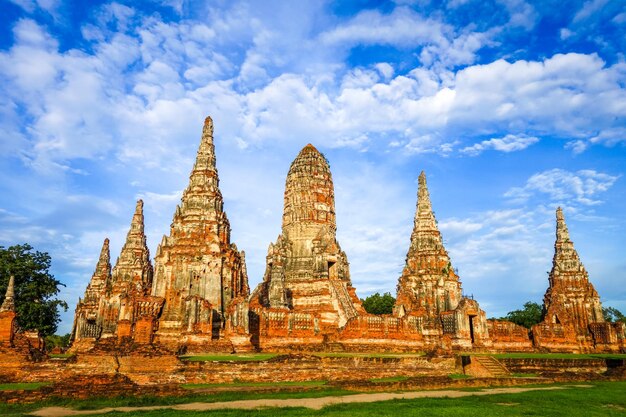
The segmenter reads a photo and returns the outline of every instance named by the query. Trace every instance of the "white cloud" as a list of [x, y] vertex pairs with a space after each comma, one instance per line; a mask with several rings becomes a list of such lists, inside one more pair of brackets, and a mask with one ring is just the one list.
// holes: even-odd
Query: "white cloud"
[[587, 19], [603, 8], [608, 2], [608, 0], [590, 0], [585, 2], [580, 10], [576, 14], [573, 19], [573, 23], [577, 23], [586, 19]]
[[600, 132], [596, 135], [590, 138], [589, 142], [593, 144], [601, 143], [607, 146], [611, 147], [620, 143], [626, 142], [626, 128], [622, 127], [617, 127], [615, 128], [607, 129]]
[[436, 153], [445, 156], [449, 155], [457, 144], [456, 142], [443, 142], [441, 137], [431, 134], [424, 135], [413, 137], [404, 146], [405, 151], [410, 154], [419, 154]]
[[444, 221], [439, 221], [438, 226], [440, 230], [448, 236], [453, 235], [461, 235], [468, 234], [479, 231], [483, 226], [483, 224], [474, 221], [468, 220], [451, 219]]
[[11, 2], [19, 6], [25, 11], [32, 14], [35, 10], [40, 9], [48, 13], [53, 16], [56, 16], [56, 11], [60, 4], [60, 0], [8, 0]]
[[388, 63], [384, 62], [382, 62], [375, 65], [375, 67], [385, 79], [390, 79], [394, 74], [394, 69], [392, 65]]
[[474, 214], [463, 219], [454, 219], [452, 223], [464, 233], [454, 233], [454, 228], [447, 230], [442, 227], [443, 236], [448, 242], [447, 247], [454, 267], [458, 268], [465, 293], [474, 295], [489, 316], [498, 316], [517, 307], [512, 305], [510, 299], [541, 301], [541, 296], [547, 285], [545, 271], [549, 268], [551, 257], [552, 227], [545, 227], [544, 223], [554, 215], [544, 210], [532, 210], [510, 209], [508, 210], [490, 210]]
[[562, 28], [560, 31], [560, 39], [562, 40], [566, 40], [576, 34], [571, 30], [567, 28]]
[[[410, 153], [435, 152], [448, 155], [460, 135], [466, 139], [509, 131], [529, 131], [535, 135], [568, 137], [582, 152], [584, 143], [611, 145], [621, 141], [619, 121], [626, 117], [626, 95], [623, 86], [626, 72], [619, 63], [607, 68], [599, 56], [578, 54], [557, 55], [539, 62], [516, 61], [511, 63], [501, 60], [456, 71], [419, 67], [405, 74], [396, 74], [389, 62], [348, 71], [342, 66], [317, 67], [327, 56], [310, 55], [312, 72], [284, 72], [273, 78], [272, 72], [284, 65], [297, 66], [302, 53], [308, 54], [310, 45], [303, 41], [301, 52], [284, 43], [285, 56], [267, 61], [267, 50], [276, 34], [258, 22], [251, 24], [241, 36], [250, 36], [247, 54], [238, 58], [226, 52], [230, 31], [241, 29], [243, 17], [250, 17], [251, 10], [236, 9], [217, 17], [211, 25], [188, 21], [167, 24], [154, 18], [142, 20], [137, 28], [129, 27], [128, 19], [138, 19], [131, 8], [109, 6], [103, 13], [127, 31], [113, 34], [102, 28], [90, 28], [91, 33], [97, 33], [93, 56], [74, 50], [60, 52], [56, 41], [34, 22], [24, 19], [15, 28], [17, 42], [8, 52], [0, 53], [0, 64], [8, 80], [8, 105], [2, 109], [11, 121], [11, 108], [27, 108], [30, 145], [23, 154], [37, 170], [73, 169], [71, 160], [116, 155], [121, 162], [184, 172], [185, 161], [174, 144], [176, 137], [196, 137], [195, 123], [209, 112], [223, 126], [222, 137], [242, 148], [298, 137], [315, 137], [329, 146], [364, 147], [374, 140], [402, 142]], [[407, 8], [397, 7], [392, 13], [362, 12], [348, 22], [320, 35], [334, 52], [353, 42], [394, 42], [395, 30], [407, 30], [416, 22], [436, 29], [432, 32], [419, 30], [410, 37], [402, 36], [403, 42], [427, 42], [421, 53], [431, 64], [472, 62], [474, 52], [492, 36], [468, 31], [457, 34], [432, 18], [424, 18]], [[491, 142], [476, 144], [476, 154], [484, 149], [515, 150], [531, 143], [532, 138], [495, 137]], [[265, 72], [260, 85], [250, 91], [239, 88], [256, 54], [266, 57], [254, 65]], [[13, 121], [7, 135], [13, 144], [22, 142], [19, 119]], [[371, 32], [364, 30], [369, 23], [377, 27]], [[473, 147], [466, 144], [464, 149], [471, 153]]]
[[468, 154], [471, 156], [476, 156], [486, 150], [490, 149], [507, 153], [522, 150], [540, 141], [537, 137], [521, 135], [518, 136], [509, 134], [502, 138], [494, 138], [480, 142], [468, 147], [463, 148], [460, 152]]
[[572, 149], [573, 154], [579, 154], [583, 152], [589, 147], [589, 143], [583, 140], [574, 140], [566, 143], [565, 148], [566, 149]]
[[503, 195], [518, 202], [523, 202], [538, 194], [548, 197], [552, 202], [575, 202], [585, 205], [596, 205], [602, 202], [597, 199], [598, 195], [608, 190], [618, 180], [619, 176], [615, 176], [593, 170], [581, 170], [576, 172], [572, 172], [560, 169], [553, 169], [535, 174], [528, 179], [525, 186], [512, 188]]
[[436, 20], [423, 17], [419, 14], [406, 7], [396, 7], [391, 14], [384, 14], [374, 10], [367, 10], [361, 12], [348, 22], [332, 30], [322, 33], [319, 38], [322, 43], [330, 46], [338, 44], [352, 45], [359, 44], [386, 44], [404, 47], [419, 45], [433, 42], [439, 44], [446, 43], [448, 34], [452, 28]]
[[462, 125], [464, 129], [486, 127], [514, 130], [532, 125], [535, 131], [553, 135], [580, 138], [588, 137], [591, 133], [615, 128], [626, 115], [626, 109], [621, 103], [626, 102], [626, 91], [621, 81], [625, 78], [619, 64], [606, 68], [604, 62], [596, 55], [568, 54], [554, 56], [541, 62], [518, 61], [511, 63], [501, 60], [485, 65], [472, 66], [458, 72], [454, 81], [455, 100], [450, 110], [451, 123]]
[[390, 14], [384, 14], [375, 10], [362, 11], [348, 22], [323, 33], [319, 37], [320, 41], [328, 47], [338, 48], [349, 48], [356, 45], [390, 45], [401, 48], [412, 48], [423, 46], [420, 58], [423, 64], [427, 66], [438, 64], [445, 67], [474, 63], [477, 51], [486, 45], [494, 45], [492, 38], [499, 32], [497, 28], [484, 33], [475, 32], [471, 30], [462, 30], [457, 33], [453, 27], [433, 17], [425, 17], [407, 7], [396, 7]]
[[522, 0], [499, 0], [500, 3], [504, 4], [510, 15], [510, 19], [507, 26], [514, 27], [521, 27], [527, 30], [529, 30], [533, 28], [538, 17], [537, 13], [532, 5]]
[[626, 12], [624, 12], [617, 14], [612, 20], [613, 22], [617, 24], [621, 24], [626, 23]]

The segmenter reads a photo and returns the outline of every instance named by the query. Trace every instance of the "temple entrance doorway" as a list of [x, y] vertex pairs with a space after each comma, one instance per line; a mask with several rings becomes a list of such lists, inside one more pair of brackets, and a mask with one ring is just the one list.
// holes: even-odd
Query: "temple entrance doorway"
[[329, 279], [334, 280], [338, 279], [338, 275], [337, 271], [336, 262], [332, 261], [328, 261], [328, 269]]
[[472, 345], [475, 343], [474, 326], [474, 320], [476, 316], [474, 315], [468, 315], [469, 322], [469, 326], [471, 343]]

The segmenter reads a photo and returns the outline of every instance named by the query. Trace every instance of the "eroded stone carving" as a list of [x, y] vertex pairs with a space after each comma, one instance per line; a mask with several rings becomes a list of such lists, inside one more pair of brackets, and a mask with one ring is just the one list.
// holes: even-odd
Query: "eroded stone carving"
[[424, 331], [431, 332], [440, 329], [445, 337], [449, 337], [454, 345], [464, 346], [483, 345], [489, 342], [485, 313], [479, 307], [476, 301], [462, 296], [461, 282], [453, 267], [442, 240], [432, 208], [425, 173], [421, 172], [418, 179], [418, 196], [413, 231], [404, 269], [397, 285], [397, 296], [394, 314], [399, 317], [414, 316], [423, 318]]
[[157, 335], [161, 343], [178, 344], [182, 333], [206, 335], [210, 339], [223, 339], [228, 307], [232, 300], [249, 295], [248, 281], [244, 264], [244, 256], [230, 240], [230, 225], [223, 209], [223, 199], [220, 191], [213, 139], [213, 122], [209, 116], [205, 121], [200, 145], [189, 183], [175, 212], [169, 236], [164, 236], [155, 256], [155, 276], [152, 288], [152, 295], [164, 298], [165, 302], [159, 322]]
[[560, 207], [556, 210], [556, 238], [554, 248], [553, 266], [549, 274], [549, 286], [544, 296], [543, 313], [543, 322], [533, 327], [534, 342], [537, 346], [551, 348], [555, 350], [584, 350], [601, 345], [619, 344], [624, 342], [624, 328], [623, 323], [605, 323], [602, 312], [602, 307], [599, 296], [589, 279], [587, 271], [582, 263], [570, 237], [563, 213]]
[[[263, 281], [252, 295], [251, 306], [258, 308], [284, 309], [283, 313], [276, 312], [269, 315], [267, 320], [287, 323], [298, 328], [336, 329], [363, 311], [354, 289], [351, 284], [347, 258], [336, 239], [336, 230], [333, 181], [329, 166], [324, 156], [313, 145], [308, 144], [301, 151], [291, 165], [286, 179], [282, 231], [275, 244], [269, 244], [266, 269]], [[291, 317], [284, 312], [302, 313]]]
[[13, 342], [16, 328], [16, 315], [14, 297], [15, 297], [14, 286], [14, 276], [11, 274], [3, 302], [0, 308], [0, 346], [13, 346]]
[[95, 270], [85, 292], [84, 298], [79, 299], [76, 309], [74, 323], [71, 337], [74, 342], [86, 339], [90, 339], [94, 341], [99, 338], [102, 332], [103, 316], [99, 314], [100, 308], [106, 301], [107, 294], [111, 287], [111, 267], [110, 258], [109, 239], [105, 238]]

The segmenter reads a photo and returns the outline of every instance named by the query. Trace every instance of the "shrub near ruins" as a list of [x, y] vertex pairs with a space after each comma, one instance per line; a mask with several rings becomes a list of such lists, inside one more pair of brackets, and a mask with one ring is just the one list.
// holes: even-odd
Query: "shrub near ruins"
[[59, 307], [66, 311], [68, 307], [65, 301], [57, 299], [56, 295], [60, 292], [59, 286], [65, 286], [48, 271], [51, 265], [51, 256], [47, 253], [34, 250], [28, 243], [11, 246], [7, 248], [0, 246], [0, 297], [4, 297], [10, 276], [14, 275], [15, 287], [15, 303], [19, 328], [26, 330], [38, 330], [43, 337], [54, 334], [60, 321]]

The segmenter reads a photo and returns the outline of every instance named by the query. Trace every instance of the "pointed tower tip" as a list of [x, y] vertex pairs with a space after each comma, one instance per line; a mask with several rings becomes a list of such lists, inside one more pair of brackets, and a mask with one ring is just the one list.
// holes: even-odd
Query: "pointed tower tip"
[[105, 237], [103, 244], [99, 258], [98, 264], [104, 261], [104, 262], [108, 262], [110, 260], [109, 239]]
[[208, 115], [205, 119], [204, 124], [203, 131], [208, 132], [206, 131], [210, 132], [211, 136], [213, 133], [213, 121], [211, 117], [209, 116]]
[[0, 312], [15, 311], [14, 298], [14, 277], [15, 276], [11, 275], [9, 281], [6, 292], [4, 301], [0, 307]]
[[[204, 124], [198, 151], [197, 149], [196, 159], [191, 176], [193, 176], [195, 171], [203, 171], [210, 170], [215, 171], [215, 155], [213, 133], [213, 122], [211, 117], [207, 117]], [[203, 181], [199, 177], [198, 181]]]
[[565, 240], [569, 241], [569, 234], [567, 226], [565, 220], [562, 208], [558, 207], [556, 211], [556, 228], [557, 242], [561, 242]]
[[436, 223], [433, 212], [426, 180], [426, 176], [423, 170], [418, 178], [417, 206], [415, 216], [414, 225], [414, 235], [417, 230], [432, 230], [436, 231], [437, 229]]
[[308, 143], [301, 151], [301, 153], [308, 152], [315, 152], [319, 153], [315, 146], [310, 143]]
[[142, 199], [138, 199], [140, 200], [137, 200], [135, 213], [138, 214], [142, 213], [143, 211], [143, 206], [144, 204]]
[[197, 158], [201, 155], [209, 154], [213, 154], [213, 139], [214, 127], [212, 118], [209, 116], [207, 116], [204, 122], [199, 149], [198, 148], [197, 154]]

